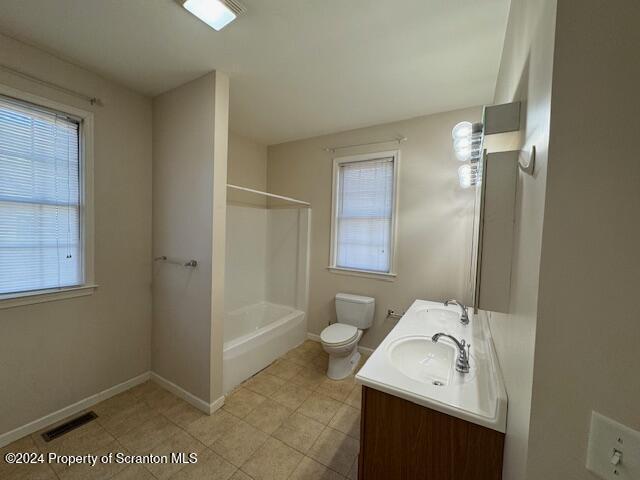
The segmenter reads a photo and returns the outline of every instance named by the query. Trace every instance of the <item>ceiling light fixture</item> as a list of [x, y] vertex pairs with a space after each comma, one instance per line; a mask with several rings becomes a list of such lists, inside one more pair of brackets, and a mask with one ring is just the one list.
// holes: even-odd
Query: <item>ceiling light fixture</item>
[[202, 21], [217, 31], [219, 31], [234, 20], [245, 11], [245, 8], [234, 0], [182, 0], [183, 7]]

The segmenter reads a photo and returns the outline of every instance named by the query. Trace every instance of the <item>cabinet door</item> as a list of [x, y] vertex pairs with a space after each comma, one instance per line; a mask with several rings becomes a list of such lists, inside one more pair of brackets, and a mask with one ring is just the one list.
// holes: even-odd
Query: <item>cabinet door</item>
[[361, 446], [358, 480], [501, 480], [504, 434], [427, 408], [365, 386], [363, 392]]
[[475, 270], [473, 277], [475, 281], [473, 290], [474, 296], [474, 308], [492, 311], [507, 312], [509, 306], [512, 252], [513, 248], [518, 161], [518, 151], [509, 151], [485, 154], [482, 160], [482, 180], [477, 188], [476, 206], [474, 220], [474, 236], [473, 263]]

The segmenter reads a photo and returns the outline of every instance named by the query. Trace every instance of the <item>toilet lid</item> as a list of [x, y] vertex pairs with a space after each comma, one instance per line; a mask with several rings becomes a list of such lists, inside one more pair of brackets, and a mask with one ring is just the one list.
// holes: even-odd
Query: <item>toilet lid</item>
[[321, 341], [326, 344], [333, 345], [347, 343], [357, 336], [358, 331], [356, 327], [349, 325], [339, 323], [335, 323], [325, 328], [321, 333]]

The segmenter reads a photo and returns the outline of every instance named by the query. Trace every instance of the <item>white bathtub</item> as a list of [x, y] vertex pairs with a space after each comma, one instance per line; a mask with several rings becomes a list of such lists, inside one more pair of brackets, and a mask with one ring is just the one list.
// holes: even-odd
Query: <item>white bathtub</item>
[[229, 312], [225, 315], [223, 361], [223, 389], [225, 394], [243, 381], [267, 366], [289, 350], [301, 344], [306, 338], [306, 321], [304, 312], [291, 307], [262, 302]]

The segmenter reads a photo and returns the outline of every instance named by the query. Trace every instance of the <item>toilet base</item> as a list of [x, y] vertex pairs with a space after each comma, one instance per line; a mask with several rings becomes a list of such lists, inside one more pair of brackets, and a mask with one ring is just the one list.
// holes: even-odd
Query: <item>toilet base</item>
[[333, 380], [341, 380], [351, 375], [358, 365], [361, 355], [356, 346], [350, 355], [342, 356], [338, 356], [330, 355], [329, 360], [327, 374], [328, 377]]

